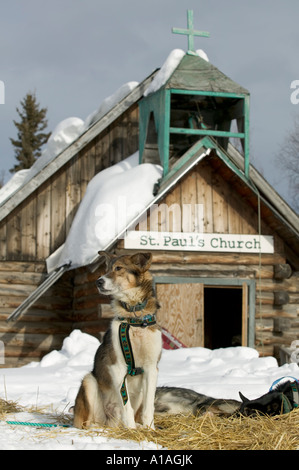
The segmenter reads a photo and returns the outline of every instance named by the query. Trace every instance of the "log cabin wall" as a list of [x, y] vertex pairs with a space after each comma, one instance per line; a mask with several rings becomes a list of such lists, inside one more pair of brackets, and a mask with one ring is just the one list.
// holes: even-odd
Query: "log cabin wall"
[[5, 363], [0, 365], [0, 367], [12, 367], [21, 366], [29, 362], [39, 360], [52, 349], [60, 349], [64, 338], [72, 331], [72, 299], [73, 291], [71, 274], [67, 273], [41, 297], [35, 303], [26, 314], [15, 322], [7, 324], [6, 320], [9, 314], [13, 312], [43, 280], [46, 275], [45, 262], [0, 261], [0, 338], [5, 354]]
[[0, 366], [9, 367], [13, 365], [22, 365], [33, 360], [38, 360], [52, 349], [60, 348], [63, 340], [74, 328], [82, 326], [82, 319], [89, 324], [85, 330], [94, 329], [96, 324], [91, 323], [98, 319], [97, 301], [90, 305], [90, 299], [78, 299], [80, 289], [74, 284], [75, 271], [68, 272], [42, 296], [25, 315], [15, 323], [6, 323], [7, 316], [31, 294], [46, 276], [46, 258], [64, 243], [79, 205], [84, 195], [89, 181], [100, 171], [126, 158], [138, 150], [138, 107], [137, 102], [117, 119], [64, 166], [45, 182], [3, 220], [0, 225], [0, 340], [5, 344], [5, 364]]
[[[255, 290], [253, 310], [255, 314], [254, 323], [254, 346], [261, 355], [278, 355], [278, 348], [282, 345], [290, 345], [292, 341], [299, 339], [299, 273], [294, 270], [298, 260], [291, 266], [292, 261], [287, 254], [285, 243], [275, 230], [275, 223], [268, 217], [267, 222], [261, 218], [261, 234], [274, 236], [274, 254], [225, 253], [153, 251], [153, 262], [151, 270], [157, 283], [164, 277], [171, 278], [176, 286], [185, 279], [205, 284], [205, 279], [209, 279], [208, 284], [213, 280], [217, 283], [227, 283], [234, 286], [238, 281], [253, 285]], [[199, 221], [194, 218], [192, 224], [202, 224], [204, 233], [258, 234], [259, 221], [256, 209], [247, 195], [243, 197], [234, 190], [231, 181], [227, 181], [221, 174], [222, 172], [206, 159], [190, 172], [183, 179], [161, 202], [159, 206], [158, 226], [150, 227], [151, 220], [148, 215], [147, 224], [148, 229], [164, 231], [179, 231], [183, 224], [183, 220], [178, 221], [166, 216], [165, 204], [169, 207], [173, 204], [177, 204], [181, 207], [185, 204], [203, 204], [203, 220]], [[164, 299], [173, 298], [163, 307], [168, 311], [159, 312], [160, 323], [174, 334], [187, 346], [205, 346], [203, 335], [197, 327], [200, 321], [190, 309], [188, 302], [194, 293], [196, 285], [191, 286], [187, 281], [183, 290], [171, 290], [171, 283], [166, 289], [158, 288]], [[122, 254], [130, 251], [124, 249], [124, 242], [119, 241], [116, 253]], [[182, 301], [181, 296], [186, 300], [180, 314], [178, 304]], [[202, 294], [200, 289], [193, 303], [199, 302]]]

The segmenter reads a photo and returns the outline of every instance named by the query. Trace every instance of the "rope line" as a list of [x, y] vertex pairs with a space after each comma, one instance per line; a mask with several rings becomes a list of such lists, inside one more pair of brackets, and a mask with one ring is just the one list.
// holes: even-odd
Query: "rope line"
[[64, 424], [60, 424], [42, 423], [26, 422], [16, 421], [6, 421], [7, 424], [14, 425], [20, 425], [36, 427], [43, 427], [47, 428], [52, 427], [70, 427], [70, 425]]

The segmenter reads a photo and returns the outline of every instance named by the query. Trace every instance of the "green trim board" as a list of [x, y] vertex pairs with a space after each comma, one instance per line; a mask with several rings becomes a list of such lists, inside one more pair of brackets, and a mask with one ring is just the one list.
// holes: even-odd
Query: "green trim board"
[[157, 284], [170, 284], [193, 283], [202, 284], [207, 287], [213, 286], [224, 287], [242, 287], [245, 282], [248, 288], [248, 320], [247, 341], [248, 347], [254, 348], [255, 342], [255, 310], [256, 288], [256, 281], [253, 279], [248, 279], [238, 278], [234, 279], [228, 278], [209, 278], [181, 276], [160, 276], [154, 276], [154, 286]]
[[[229, 154], [219, 147], [215, 141], [212, 136], [205, 136], [193, 145], [178, 161], [169, 171], [163, 178], [161, 182], [160, 187], [164, 187], [171, 178], [173, 178], [176, 173], [180, 171], [185, 167], [192, 165], [194, 158], [196, 163], [203, 158], [204, 158], [209, 154], [209, 150], [215, 150], [217, 154], [226, 165], [239, 177], [240, 177], [245, 184], [250, 186], [254, 193], [258, 195], [256, 188], [250, 184], [250, 179], [246, 177], [244, 172], [230, 159]], [[249, 166], [248, 169], [249, 172]]]

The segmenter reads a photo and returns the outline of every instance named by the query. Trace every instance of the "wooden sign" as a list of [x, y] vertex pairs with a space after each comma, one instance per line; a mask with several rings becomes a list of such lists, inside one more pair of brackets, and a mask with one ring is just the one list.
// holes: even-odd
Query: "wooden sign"
[[206, 233], [197, 233], [191, 232], [187, 233], [179, 232], [164, 232], [130, 231], [125, 235], [124, 242], [125, 249], [171, 250], [182, 251], [224, 252], [255, 253], [274, 253], [274, 242], [272, 236], [257, 235]]

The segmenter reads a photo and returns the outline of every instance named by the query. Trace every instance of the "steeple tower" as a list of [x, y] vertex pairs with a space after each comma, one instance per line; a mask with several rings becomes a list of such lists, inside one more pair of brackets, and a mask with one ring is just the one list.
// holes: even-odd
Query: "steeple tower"
[[[209, 62], [197, 54], [194, 47], [194, 36], [208, 37], [209, 33], [196, 31], [193, 27], [193, 13], [188, 10], [188, 29], [182, 30], [174, 28], [173, 33], [188, 34], [188, 52], [181, 59], [172, 72], [158, 89], [146, 95], [139, 103], [140, 116], [139, 121], [139, 139], [140, 162], [148, 162], [162, 164], [164, 177], [175, 166], [177, 161], [191, 145], [204, 137], [208, 136], [226, 151], [230, 137], [240, 140], [244, 154], [244, 173], [247, 178], [249, 174], [249, 92], [229, 78]], [[232, 124], [234, 120], [238, 131], [232, 131]], [[159, 71], [154, 80], [158, 80]]]

